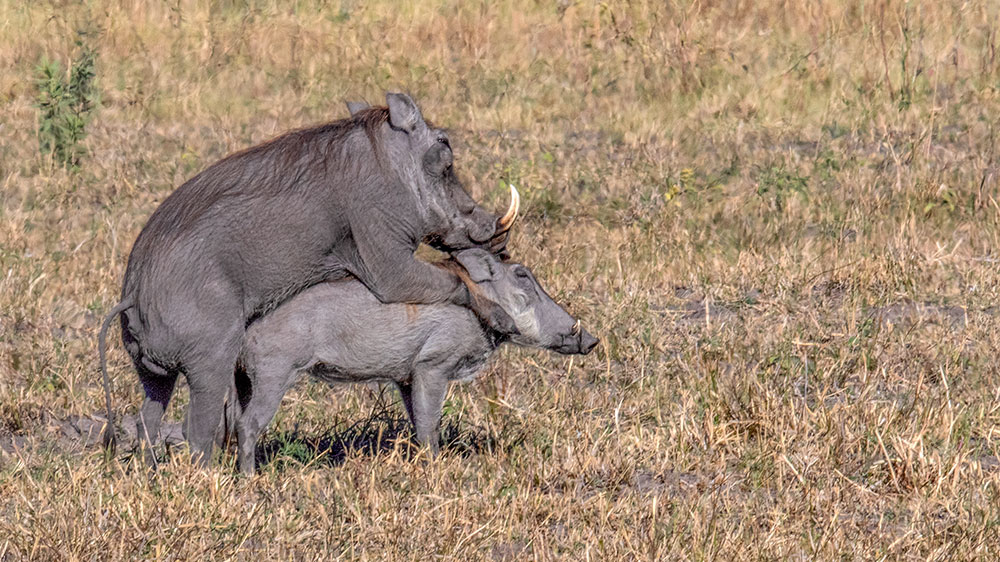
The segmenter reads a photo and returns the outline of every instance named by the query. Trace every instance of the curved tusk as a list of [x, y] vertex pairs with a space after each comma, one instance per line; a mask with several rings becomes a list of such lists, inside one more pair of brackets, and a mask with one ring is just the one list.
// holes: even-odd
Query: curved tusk
[[572, 335], [576, 335], [580, 333], [581, 327], [581, 321], [578, 319], [574, 325], [571, 333]]
[[511, 183], [510, 187], [511, 191], [511, 202], [508, 210], [505, 215], [498, 220], [497, 227], [498, 234], [508, 231], [516, 220], [519, 211], [520, 201], [520, 196], [515, 186]]

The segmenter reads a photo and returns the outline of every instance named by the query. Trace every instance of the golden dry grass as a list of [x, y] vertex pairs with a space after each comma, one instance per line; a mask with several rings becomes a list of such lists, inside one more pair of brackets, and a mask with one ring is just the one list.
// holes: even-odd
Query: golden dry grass
[[[999, 110], [998, 3], [864, 2], [757, 3], [669, 2], [272, 2], [14, 2], [0, 1], [0, 456], [0, 559], [218, 559], [503, 560], [995, 559], [1000, 556], [1000, 418], [997, 134]], [[413, 457], [393, 394], [304, 384], [289, 395], [266, 442], [269, 461], [257, 478], [238, 478], [231, 465], [198, 471], [177, 454], [152, 482], [123, 456], [105, 464], [99, 449], [78, 435], [103, 408], [95, 344], [99, 320], [115, 302], [130, 245], [157, 203], [186, 178], [224, 155], [295, 127], [344, 116], [343, 99], [379, 101], [390, 88], [411, 91], [430, 119], [452, 128], [459, 168], [474, 196], [492, 207], [504, 204], [504, 180], [523, 188], [526, 215], [510, 247], [604, 342], [592, 356], [572, 359], [522, 350], [503, 350], [480, 381], [451, 390], [445, 421], [450, 443], [433, 463]], [[80, 29], [96, 49], [102, 102], [84, 143], [89, 154], [73, 172], [38, 154], [32, 77], [42, 56], [69, 61]], [[142, 396], [115, 335], [111, 370], [118, 414], [134, 413]], [[169, 416], [182, 415], [183, 390]]]

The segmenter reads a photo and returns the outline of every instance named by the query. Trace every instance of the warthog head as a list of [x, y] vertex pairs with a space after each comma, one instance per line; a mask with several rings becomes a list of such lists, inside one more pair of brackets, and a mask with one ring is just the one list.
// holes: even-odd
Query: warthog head
[[[427, 123], [416, 104], [407, 94], [389, 92], [387, 96], [389, 133], [385, 136], [385, 150], [390, 168], [398, 174], [400, 181], [410, 188], [417, 198], [431, 234], [425, 240], [441, 251], [452, 251], [485, 245], [503, 234], [503, 229], [496, 216], [482, 209], [470, 196], [455, 173], [453, 152], [446, 132]], [[349, 110], [354, 114], [367, 109], [367, 104], [348, 103]]]
[[468, 278], [472, 283], [474, 298], [486, 298], [499, 304], [514, 321], [520, 334], [511, 336], [510, 342], [520, 345], [547, 349], [563, 354], [588, 354], [600, 341], [581, 327], [580, 321], [575, 319], [549, 296], [528, 268], [520, 264], [500, 261], [496, 256], [480, 249], [470, 249], [456, 253], [453, 258], [464, 268]]

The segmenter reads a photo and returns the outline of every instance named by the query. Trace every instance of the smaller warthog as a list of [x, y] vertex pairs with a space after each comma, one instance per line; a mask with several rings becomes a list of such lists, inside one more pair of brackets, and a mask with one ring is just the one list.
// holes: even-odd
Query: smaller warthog
[[398, 387], [419, 443], [438, 453], [441, 412], [449, 382], [470, 380], [479, 374], [491, 354], [506, 340], [518, 345], [548, 349], [564, 354], [587, 354], [599, 342], [545, 292], [526, 266], [502, 262], [487, 251], [472, 249], [456, 253], [453, 260], [439, 264], [463, 278], [474, 298], [489, 299], [503, 308], [516, 324], [519, 334], [505, 337], [485, 327], [468, 308], [447, 303], [422, 305], [380, 303], [362, 283], [350, 280], [326, 282], [307, 289], [252, 325], [248, 330], [238, 363], [237, 386], [242, 412], [236, 424], [240, 468], [247, 473], [255, 472], [255, 451], [258, 438], [274, 416], [284, 395], [304, 373], [328, 382], [392, 382]]

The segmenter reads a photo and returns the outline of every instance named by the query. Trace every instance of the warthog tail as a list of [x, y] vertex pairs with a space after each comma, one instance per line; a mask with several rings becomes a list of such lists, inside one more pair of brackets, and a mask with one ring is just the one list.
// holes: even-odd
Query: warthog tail
[[113, 454], [115, 449], [115, 427], [111, 401], [110, 383], [106, 365], [106, 334], [112, 320], [125, 310], [133, 306], [132, 298], [126, 298], [114, 307], [105, 318], [99, 333], [99, 348], [100, 366], [102, 373], [106, 404], [107, 420], [102, 439], [104, 448], [106, 452]]

